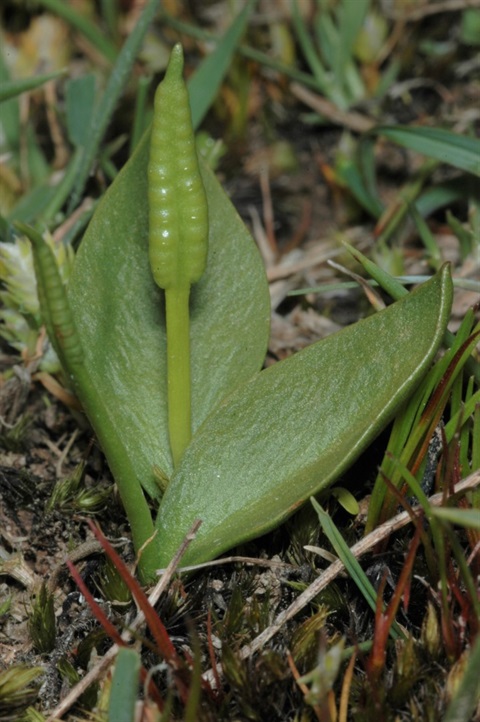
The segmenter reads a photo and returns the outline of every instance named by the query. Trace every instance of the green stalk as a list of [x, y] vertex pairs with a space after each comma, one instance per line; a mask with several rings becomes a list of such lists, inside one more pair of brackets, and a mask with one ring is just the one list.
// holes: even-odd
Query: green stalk
[[167, 342], [167, 376], [168, 398], [168, 419], [170, 443], [174, 466], [177, 467], [183, 453], [191, 440], [191, 392], [189, 299], [190, 291], [190, 286], [165, 290]]
[[173, 464], [176, 468], [191, 438], [191, 386], [189, 320], [189, 297], [191, 285], [199, 280], [206, 267], [208, 248], [208, 205], [198, 165], [188, 92], [183, 77], [183, 51], [179, 44], [173, 48], [164, 80], [156, 90], [148, 172], [149, 214], [149, 259], [153, 277], [157, 285], [165, 291], [167, 346], [168, 425]]

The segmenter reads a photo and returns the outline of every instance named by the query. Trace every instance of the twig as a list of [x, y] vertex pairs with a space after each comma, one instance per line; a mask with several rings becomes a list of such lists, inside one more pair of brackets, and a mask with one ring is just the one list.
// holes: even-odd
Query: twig
[[274, 210], [273, 207], [269, 174], [268, 165], [264, 164], [260, 170], [259, 179], [262, 198], [263, 214], [263, 219], [266, 233], [269, 245], [274, 257], [278, 257], [278, 248], [275, 235]]
[[103, 551], [102, 547], [97, 540], [92, 538], [87, 540], [75, 548], [61, 561], [53, 568], [47, 584], [47, 590], [53, 595], [58, 579], [68, 560], [74, 563], [80, 561], [93, 554], [97, 554]]
[[[180, 567], [176, 570], [179, 572], [189, 572], [216, 566], [222, 566], [229, 563], [241, 563], [270, 568], [280, 568], [286, 571], [298, 571], [298, 566], [277, 560], [242, 556], [235, 555], [235, 556], [224, 557], [207, 562], [202, 563], [197, 565]], [[161, 574], [166, 573], [167, 570], [158, 570]]]
[[267, 271], [267, 278], [270, 283], [283, 279], [288, 278], [295, 274], [308, 270], [315, 266], [322, 264], [335, 257], [341, 255], [343, 249], [338, 247], [326, 250], [323, 245], [320, 247], [314, 246], [298, 260], [291, 262], [289, 258], [283, 257], [279, 264], [270, 267]]
[[357, 112], [341, 110], [333, 103], [322, 96], [314, 93], [301, 84], [296, 82], [292, 82], [289, 87], [293, 95], [299, 100], [319, 114], [323, 116], [333, 123], [350, 129], [355, 132], [362, 133], [370, 131], [375, 125], [374, 121], [368, 117]]
[[[334, 563], [315, 580], [285, 611], [279, 614], [275, 622], [254, 639], [252, 643], [243, 647], [240, 653], [241, 658], [245, 659], [255, 652], [279, 630], [283, 624], [294, 616], [313, 600], [318, 593], [344, 569], [344, 564], [339, 560]], [[354, 545], [351, 549], [352, 554], [358, 559], [384, 539], [407, 524], [411, 521], [408, 512], [401, 512], [374, 530]], [[471, 489], [480, 484], [480, 472], [479, 470], [457, 484], [454, 489], [454, 493]], [[430, 505], [440, 506], [444, 500], [444, 494], [441, 492], [429, 498]], [[421, 507], [417, 507], [412, 510], [418, 515], [423, 511]]]
[[[47, 722], [57, 722], [61, 717], [75, 702], [91, 684], [99, 679], [106, 671], [114, 659], [119, 649], [118, 645], [114, 644], [103, 657], [68, 693], [47, 718]], [[197, 532], [201, 522], [196, 521], [159, 581], [147, 599], [153, 608], [168, 586], [176, 570], [181, 559]], [[122, 637], [126, 642], [130, 639], [131, 633], [137, 630], [145, 621], [143, 612], [139, 612], [128, 629], [123, 632]]]

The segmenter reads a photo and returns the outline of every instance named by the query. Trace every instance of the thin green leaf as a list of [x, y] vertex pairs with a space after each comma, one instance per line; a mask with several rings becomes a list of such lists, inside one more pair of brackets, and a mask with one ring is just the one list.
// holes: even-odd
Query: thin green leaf
[[50, 222], [60, 210], [66, 201], [77, 178], [82, 161], [84, 149], [84, 146], [79, 146], [72, 155], [66, 168], [62, 178], [56, 186], [46, 189], [51, 192], [48, 194], [49, 202], [40, 210], [39, 217], [46, 225]]
[[344, 65], [352, 59], [352, 54], [355, 42], [365, 20], [366, 15], [371, 5], [371, 0], [356, 0], [353, 2], [350, 0], [343, 0], [338, 9], [338, 21], [342, 48], [338, 49]]
[[346, 158], [340, 160], [337, 166], [337, 171], [341, 179], [347, 186], [360, 205], [375, 218], [379, 217], [383, 211], [383, 206], [377, 197], [371, 194], [369, 189], [366, 185], [357, 165], [351, 160]]
[[365, 270], [380, 286], [384, 290], [393, 298], [396, 300], [403, 298], [408, 292], [401, 283], [388, 273], [382, 269], [357, 249], [346, 242], [342, 242], [345, 247], [358, 262], [362, 265]]
[[426, 188], [415, 201], [416, 208], [423, 218], [428, 218], [438, 210], [447, 206], [452, 206], [460, 200], [464, 200], [469, 194], [471, 177], [465, 177]]
[[366, 191], [370, 198], [374, 199], [379, 208], [382, 212], [384, 208], [377, 186], [376, 176], [375, 138], [369, 134], [364, 134], [360, 139], [357, 149], [357, 159], [359, 170], [361, 174]]
[[100, 0], [101, 16], [108, 28], [109, 34], [112, 38], [118, 38], [119, 34], [121, 8], [117, 0]]
[[337, 15], [339, 32], [339, 41], [336, 46], [335, 72], [338, 83], [345, 77], [346, 70], [349, 65], [354, 67], [353, 60], [353, 48], [359, 32], [364, 22], [371, 0], [356, 0], [352, 3], [347, 0], [344, 0], [338, 7]]
[[12, 81], [3, 82], [0, 88], [0, 103], [9, 99], [16, 97], [25, 92], [36, 89], [51, 80], [59, 77], [65, 74], [65, 71], [61, 70], [50, 74], [34, 76], [29, 78], [20, 79]]
[[348, 573], [359, 589], [372, 610], [376, 611], [376, 602], [377, 596], [374, 588], [357, 560], [351, 552], [346, 542], [328, 514], [313, 497], [310, 500], [317, 514], [323, 530], [333, 547], [337, 556], [343, 563]]
[[480, 668], [480, 636], [478, 636], [473, 646], [468, 653], [467, 664], [464, 670], [463, 676], [449, 704], [446, 712], [442, 722], [469, 722], [474, 714], [477, 706], [480, 695], [480, 675], [477, 673]]
[[46, 185], [41, 185], [31, 190], [23, 195], [18, 202], [8, 214], [6, 218], [10, 221], [19, 220], [28, 223], [32, 223], [42, 216], [42, 213], [56, 195], [57, 188]]
[[336, 91], [328, 74], [315, 48], [305, 23], [299, 10], [298, 0], [293, 0], [292, 7], [292, 17], [293, 27], [302, 51], [315, 79], [316, 84], [316, 88], [333, 100], [334, 95], [340, 107], [344, 107], [343, 98], [341, 92]]
[[157, 523], [162, 567], [166, 564], [195, 520], [202, 519], [202, 525], [186, 556], [185, 563], [190, 564], [209, 559], [245, 540], [261, 534], [276, 526], [313, 494], [332, 483], [386, 424], [426, 371], [443, 335], [451, 304], [451, 286], [448, 269], [444, 268], [441, 273], [397, 304], [336, 334], [261, 372], [231, 394], [205, 421], [194, 436], [163, 498]]
[[255, 0], [249, 0], [244, 8], [238, 15], [226, 32], [218, 42], [215, 49], [201, 64], [188, 81], [188, 85], [192, 114], [192, 123], [194, 128], [198, 128], [208, 110], [215, 99], [222, 81], [230, 66], [235, 51], [244, 33]]
[[432, 267], [437, 271], [441, 264], [441, 253], [435, 238], [428, 225], [417, 209], [415, 204], [409, 204], [409, 212], [413, 219], [418, 231], [420, 237], [424, 245]]
[[419, 482], [402, 461], [402, 459], [392, 458], [391, 461], [391, 466], [393, 470], [398, 471], [402, 478], [407, 484], [415, 499], [421, 506], [427, 516], [429, 515], [430, 509], [430, 504], [428, 499]]
[[[317, 514], [323, 530], [333, 547], [337, 555], [344, 565], [346, 570], [373, 611], [376, 612], [377, 604], [377, 593], [362, 568], [358, 561], [351, 551], [340, 532], [331, 518], [312, 496], [310, 500]], [[403, 636], [403, 635], [395, 622], [390, 628], [390, 634], [395, 640]]]
[[[341, 291], [353, 288], [359, 288], [358, 282], [354, 281], [339, 281], [331, 283], [323, 283], [322, 285], [297, 289], [288, 292], [286, 296], [295, 296], [316, 293], [320, 294], [335, 291]], [[471, 279], [457, 278], [451, 278], [454, 288], [462, 289], [480, 293], [480, 282]], [[412, 275], [410, 276], [395, 276], [391, 277], [402, 285], [414, 285], [428, 281], [432, 275]], [[365, 279], [369, 286], [376, 287], [380, 285], [377, 281]]]
[[432, 172], [438, 164], [436, 160], [427, 159], [422, 165], [412, 180], [408, 180], [406, 184], [398, 191], [396, 202], [393, 207], [386, 210], [383, 217], [380, 218], [377, 226], [380, 230], [376, 242], [377, 247], [385, 249], [385, 256], [392, 257], [392, 250], [388, 247], [388, 243], [403, 221], [407, 214], [409, 207], [415, 203], [421, 192], [424, 185], [431, 176]]
[[[435, 375], [434, 367], [429, 372], [417, 390], [395, 416], [386, 450], [371, 496], [369, 505], [365, 532], [369, 534], [378, 524], [382, 508], [387, 491], [386, 478], [398, 489], [400, 483], [399, 478], [402, 472], [399, 468], [398, 461], [417, 421], [426, 404], [432, 390], [431, 378]], [[397, 504], [397, 500], [391, 503]], [[406, 463], [411, 459], [407, 458]]]
[[446, 219], [449, 226], [458, 239], [460, 247], [460, 252], [462, 261], [466, 259], [468, 255], [472, 252], [476, 244], [476, 241], [472, 227], [465, 227], [463, 223], [453, 215], [450, 209], [446, 213]]
[[[476, 470], [480, 468], [480, 398], [479, 398], [474, 410], [473, 415], [472, 444], [471, 467], [472, 471]], [[480, 494], [477, 490], [477, 500], [480, 496]], [[476, 504], [477, 509], [480, 505]]]
[[93, 22], [91, 22], [85, 13], [78, 12], [68, 3], [61, 0], [38, 0], [39, 4], [52, 13], [62, 18], [74, 28], [80, 32], [86, 39], [90, 41], [99, 52], [108, 60], [113, 63], [117, 57], [118, 51], [116, 47]]
[[139, 653], [135, 650], [124, 647], [119, 650], [116, 659], [115, 668], [111, 684], [108, 712], [108, 722], [132, 722], [135, 717], [135, 706], [139, 689], [140, 666], [141, 665]]
[[[390, 296], [396, 300], [400, 299], [408, 292], [397, 279], [382, 269], [378, 266], [360, 251], [349, 244], [345, 242], [343, 244], [356, 260], [362, 265], [365, 270]], [[468, 373], [472, 375], [480, 382], [480, 366], [473, 361], [469, 360], [466, 366]], [[447, 329], [445, 332], [445, 343], [450, 348], [455, 342], [455, 336]], [[473, 285], [468, 289], [480, 292], [477, 281], [473, 281]]]
[[130, 140], [129, 154], [132, 155], [136, 147], [148, 126], [151, 114], [151, 110], [147, 110], [148, 92], [152, 82], [152, 76], [141, 76], [138, 81], [136, 98], [134, 120]]
[[[239, 54], [263, 66], [283, 74], [287, 77], [313, 89], [318, 89], [318, 85], [315, 79], [311, 74], [300, 71], [294, 66], [280, 61], [271, 55], [260, 51], [257, 49], [242, 44], [238, 46]], [[213, 33], [205, 30], [197, 25], [185, 22], [164, 12], [160, 15], [165, 24], [190, 37], [195, 38], [205, 43], [217, 43], [219, 38]]]
[[149, 0], [133, 30], [125, 42], [118, 56], [103, 95], [93, 118], [88, 138], [88, 143], [84, 146], [76, 175], [76, 180], [69, 206], [69, 213], [76, 206], [80, 198], [103, 137], [112, 116], [116, 104], [128, 80], [132, 68], [147, 31], [154, 17], [159, 5], [159, 0]]
[[[456, 530], [448, 523], [443, 525], [453, 554], [453, 558], [457, 566], [459, 575], [459, 581], [463, 588], [463, 593], [466, 597], [467, 603], [471, 605], [473, 615], [475, 619], [480, 619], [480, 601], [478, 597], [478, 586], [476, 574], [472, 573], [471, 564], [465, 553], [465, 549]], [[433, 532], [433, 518], [431, 521]], [[442, 533], [439, 529], [439, 537]]]
[[[20, 134], [22, 127], [20, 121], [20, 117], [19, 102], [17, 98], [12, 98], [8, 101], [6, 101], [2, 104], [0, 116], [0, 152], [18, 153], [20, 145]], [[2, 85], [10, 82], [10, 73], [3, 54], [1, 46], [0, 47], [0, 82]]]
[[91, 121], [94, 109], [95, 97], [95, 75], [92, 73], [80, 77], [71, 79], [67, 84], [66, 89], [66, 120], [69, 139], [77, 147], [87, 143], [90, 130]]
[[373, 132], [384, 136], [396, 143], [422, 154], [465, 171], [480, 177], [480, 139], [462, 136], [447, 130], [437, 128], [380, 126], [375, 128]]
[[10, 664], [10, 666], [0, 672], [0, 692], [1, 696], [2, 712], [17, 711], [19, 706], [24, 708], [26, 700], [34, 702], [41, 684], [39, 677], [45, 674], [45, 667], [34, 667], [30, 664], [26, 665], [19, 665]]
[[440, 519], [462, 527], [480, 530], [480, 514], [478, 509], [467, 509], [447, 507], [436, 507], [431, 509], [431, 514]]

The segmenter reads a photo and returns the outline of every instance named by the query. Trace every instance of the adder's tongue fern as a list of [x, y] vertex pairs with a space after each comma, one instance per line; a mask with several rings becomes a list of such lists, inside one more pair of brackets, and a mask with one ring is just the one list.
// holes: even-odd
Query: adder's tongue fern
[[207, 201], [198, 165], [188, 94], [183, 77], [183, 53], [181, 45], [177, 43], [172, 51], [165, 77], [156, 92], [148, 175], [149, 217], [149, 259], [154, 279], [158, 286], [165, 290], [166, 309], [169, 436], [174, 465], [177, 465], [191, 437], [191, 392], [189, 324], [189, 296], [191, 284], [199, 280], [205, 269], [208, 249], [208, 222]]

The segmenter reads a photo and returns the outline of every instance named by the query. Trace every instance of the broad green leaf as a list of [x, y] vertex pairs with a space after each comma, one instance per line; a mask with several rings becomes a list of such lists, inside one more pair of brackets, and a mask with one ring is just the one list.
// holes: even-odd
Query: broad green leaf
[[480, 177], [480, 140], [470, 137], [462, 136], [447, 130], [436, 128], [414, 127], [395, 127], [381, 126], [375, 128], [372, 132], [383, 135], [398, 144], [422, 154], [476, 175]]
[[195, 520], [201, 518], [202, 524], [184, 559], [186, 564], [197, 563], [214, 557], [237, 544], [274, 528], [313, 494], [331, 484], [352, 462], [388, 422], [425, 373], [440, 343], [446, 325], [451, 304], [452, 288], [448, 266], [429, 281], [388, 308], [321, 341], [261, 372], [233, 392], [206, 420], [195, 435], [163, 498], [157, 521], [159, 546], [162, 551], [161, 564], [166, 565]]
[[[69, 287], [69, 298], [85, 354], [85, 374], [90, 382], [77, 391], [116, 477], [120, 473], [132, 474], [152, 496], [159, 495], [152, 466], [157, 465], [168, 476], [172, 469], [167, 430], [166, 385], [166, 354], [163, 293], [155, 286], [148, 261], [147, 155], [149, 138], [145, 137], [100, 203], [79, 249]], [[209, 205], [210, 232], [207, 270], [199, 283], [193, 286], [191, 298], [192, 421], [194, 431], [223, 397], [261, 368], [267, 347], [269, 327], [269, 294], [262, 263], [254, 242], [212, 173], [205, 168], [202, 172]]]

